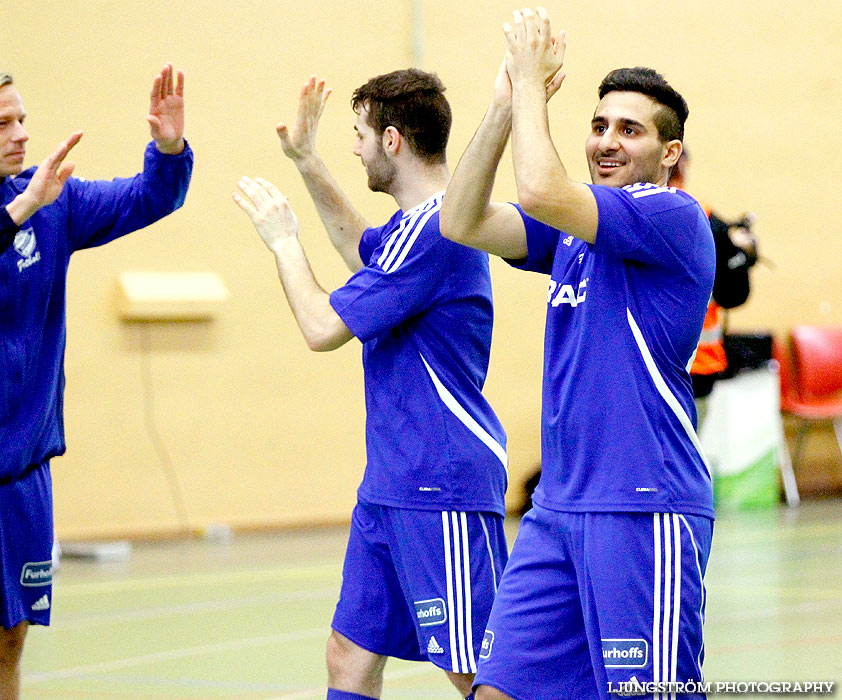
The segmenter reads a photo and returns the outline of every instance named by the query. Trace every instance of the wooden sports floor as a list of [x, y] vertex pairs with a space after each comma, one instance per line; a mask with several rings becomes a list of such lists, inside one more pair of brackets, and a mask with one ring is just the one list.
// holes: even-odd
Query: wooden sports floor
[[[24, 658], [22, 695], [25, 700], [318, 700], [325, 697], [324, 646], [339, 587], [346, 529], [333, 528], [264, 535], [236, 535], [230, 542], [192, 541], [136, 545], [128, 562], [108, 564], [65, 558], [55, 584], [52, 627], [31, 629]], [[806, 501], [796, 512], [785, 509], [718, 515], [706, 584], [708, 591], [705, 674], [708, 681], [842, 681], [842, 500]], [[439, 700], [458, 697], [441, 672], [426, 663], [388, 662], [383, 698]], [[517, 519], [509, 522], [510, 543], [517, 529]]]

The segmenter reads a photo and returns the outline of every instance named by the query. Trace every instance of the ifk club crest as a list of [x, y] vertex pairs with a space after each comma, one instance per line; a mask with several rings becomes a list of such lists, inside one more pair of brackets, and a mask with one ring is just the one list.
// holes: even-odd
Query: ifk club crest
[[20, 272], [40, 260], [40, 253], [37, 249], [37, 243], [34, 231], [31, 227], [17, 233], [14, 240], [13, 246], [16, 252], [20, 255], [22, 259], [16, 262]]

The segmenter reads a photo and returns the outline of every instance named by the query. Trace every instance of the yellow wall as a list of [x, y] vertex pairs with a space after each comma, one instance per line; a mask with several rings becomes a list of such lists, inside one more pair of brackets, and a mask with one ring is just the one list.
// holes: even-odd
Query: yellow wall
[[[271, 257], [229, 195], [239, 174], [260, 174], [274, 181], [288, 194], [301, 220], [304, 243], [319, 281], [332, 290], [348, 276], [325, 236], [296, 171], [282, 156], [274, 131], [276, 121], [293, 118], [300, 86], [312, 72], [326, 77], [334, 88], [319, 134], [319, 149], [353, 201], [375, 223], [394, 211], [392, 199], [368, 192], [360, 165], [352, 154], [350, 93], [370, 76], [413, 64], [413, 23], [423, 44], [423, 67], [441, 74], [456, 115], [449, 158], [454, 166], [483, 113], [503, 47], [500, 26], [513, 7], [509, 1], [377, 0], [313, 3], [262, 0], [185, 2], [48, 0], [5, 10], [3, 70], [13, 73], [29, 113], [29, 164], [37, 163], [69, 131], [83, 127], [86, 136], [73, 153], [80, 175], [90, 178], [132, 174], [139, 168], [147, 131], [144, 118], [151, 79], [167, 59], [187, 74], [188, 137], [196, 153], [194, 180], [184, 209], [146, 231], [74, 258], [69, 281], [66, 415], [69, 453], [54, 462], [56, 521], [61, 538], [165, 534], [218, 522], [244, 527], [347, 519], [364, 463], [363, 410], [359, 343], [322, 356], [307, 351], [284, 301]], [[806, 5], [779, 0], [684, 2], [653, 0], [602, 3], [574, 0], [546, 5], [557, 26], [568, 29], [567, 80], [550, 111], [559, 152], [573, 175], [586, 180], [583, 144], [598, 82], [608, 70], [623, 65], [653, 65], [684, 93], [692, 109], [686, 136], [694, 157], [690, 189], [728, 217], [754, 210], [762, 251], [775, 265], [756, 269], [751, 301], [732, 315], [732, 327], [782, 330], [797, 322], [842, 323], [842, 233], [837, 212], [840, 184], [835, 136], [842, 112], [839, 76], [842, 10], [837, 0], [812, 0]], [[497, 319], [487, 393], [509, 433], [513, 493], [539, 458], [538, 432], [545, 279], [515, 272], [493, 261]], [[216, 270], [232, 293], [213, 323], [128, 325], [116, 320], [113, 304], [116, 275], [124, 269]], [[514, 191], [508, 156], [498, 178], [497, 197], [511, 199]]]

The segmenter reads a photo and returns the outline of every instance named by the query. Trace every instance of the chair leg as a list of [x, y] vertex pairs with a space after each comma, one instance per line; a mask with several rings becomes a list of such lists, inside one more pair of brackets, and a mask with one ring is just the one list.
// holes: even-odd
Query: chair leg
[[802, 459], [807, 436], [811, 426], [810, 420], [802, 420], [797, 432], [794, 453], [792, 456], [792, 463], [794, 467], [798, 467]]
[[795, 477], [791, 455], [787, 443], [782, 423], [779, 432], [779, 440], [778, 459], [784, 490], [785, 497], [788, 507], [793, 508], [800, 506], [800, 498]]

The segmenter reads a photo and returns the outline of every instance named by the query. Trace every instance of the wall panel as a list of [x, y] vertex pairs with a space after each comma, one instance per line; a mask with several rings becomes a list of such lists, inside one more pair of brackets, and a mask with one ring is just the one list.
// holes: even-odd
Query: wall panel
[[[57, 528], [62, 538], [163, 534], [224, 522], [244, 527], [346, 520], [364, 464], [363, 408], [359, 344], [353, 341], [337, 352], [317, 356], [306, 349], [283, 298], [271, 257], [229, 196], [239, 174], [260, 174], [274, 181], [287, 193], [302, 222], [302, 238], [322, 286], [332, 290], [347, 279], [293, 166], [283, 158], [273, 130], [277, 121], [294, 118], [299, 87], [312, 72], [326, 76], [334, 89], [319, 134], [319, 149], [353, 201], [376, 223], [395, 209], [390, 198], [368, 192], [361, 166], [352, 154], [351, 92], [369, 76], [411, 64], [413, 21], [421, 22], [424, 67], [442, 75], [456, 115], [449, 157], [454, 167], [485, 109], [504, 46], [500, 29], [512, 6], [500, 0], [414, 3], [367, 0], [310, 4], [268, 0], [183, 2], [89, 0], [85, 4], [46, 0], [35, 13], [18, 11], [6, 20], [7, 36], [16, 38], [20, 50], [6, 52], [2, 69], [13, 73], [30, 114], [29, 165], [37, 162], [72, 129], [85, 128], [85, 137], [73, 154], [79, 174], [90, 178], [130, 174], [137, 170], [148, 134], [144, 118], [151, 79], [166, 59], [187, 71], [188, 137], [196, 153], [195, 177], [184, 209], [148, 230], [73, 259], [69, 285], [66, 413], [69, 452], [54, 463]], [[833, 126], [842, 118], [842, 94], [836, 72], [842, 45], [842, 10], [835, 0], [813, 0], [809, 9], [779, 0], [691, 3], [654, 0], [599, 5], [576, 0], [547, 6], [558, 27], [568, 28], [567, 82], [551, 106], [552, 129], [560, 153], [573, 175], [587, 180], [583, 146], [599, 80], [613, 66], [652, 64], [684, 93], [692, 109], [686, 137], [694, 157], [690, 189], [727, 216], [755, 210], [762, 251], [775, 265], [756, 270], [751, 301], [732, 315], [733, 327], [782, 330], [797, 322], [842, 323], [842, 240], [836, 203], [841, 182], [834, 165]], [[513, 506], [523, 479], [541, 458], [538, 435], [545, 280], [492, 261], [497, 317], [487, 392], [509, 432]], [[214, 270], [223, 277], [232, 295], [213, 322], [198, 324], [122, 324], [112, 310], [115, 278], [123, 269]], [[505, 155], [494, 196], [515, 197], [509, 155]]]

